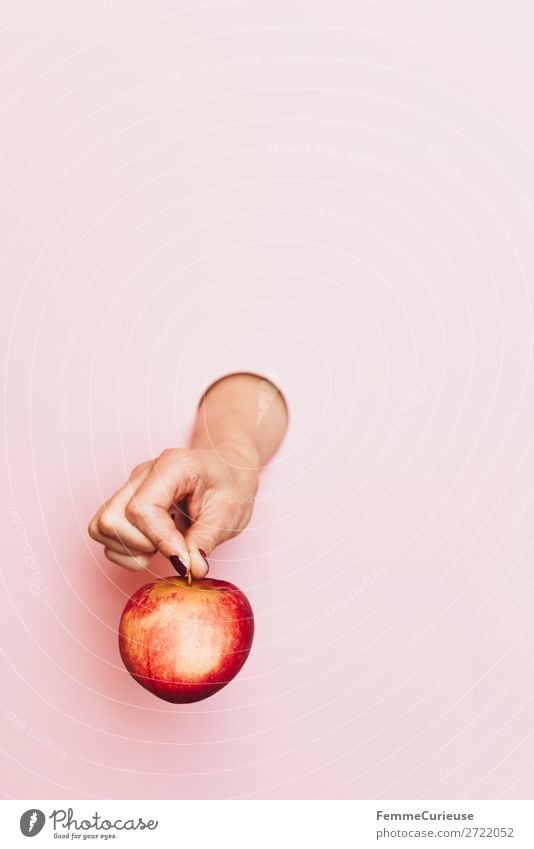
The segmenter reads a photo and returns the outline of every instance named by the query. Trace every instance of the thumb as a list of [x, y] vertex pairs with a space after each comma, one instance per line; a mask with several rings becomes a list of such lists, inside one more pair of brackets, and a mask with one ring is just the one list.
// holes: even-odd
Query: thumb
[[223, 538], [224, 530], [215, 519], [210, 519], [209, 513], [203, 512], [199, 517], [190, 527], [185, 533], [185, 539], [190, 554], [191, 562], [191, 572], [194, 578], [200, 579], [206, 576], [209, 570], [209, 566], [207, 558], [216, 546]]

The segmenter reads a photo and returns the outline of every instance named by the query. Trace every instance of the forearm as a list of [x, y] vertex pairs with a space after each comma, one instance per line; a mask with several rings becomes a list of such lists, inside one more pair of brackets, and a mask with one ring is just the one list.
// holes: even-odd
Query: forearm
[[265, 465], [278, 448], [286, 432], [288, 420], [286, 404], [281, 394], [273, 384], [260, 376], [249, 374], [234, 374], [219, 380], [208, 389], [199, 406], [191, 440], [191, 448], [210, 448], [230, 455], [235, 454], [237, 461], [248, 469], [258, 469]]

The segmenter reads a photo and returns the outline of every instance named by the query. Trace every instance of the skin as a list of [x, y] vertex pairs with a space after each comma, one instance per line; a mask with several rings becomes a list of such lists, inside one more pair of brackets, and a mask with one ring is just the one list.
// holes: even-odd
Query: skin
[[208, 565], [201, 552], [208, 556], [218, 544], [239, 534], [246, 526], [250, 518], [259, 482], [259, 472], [277, 450], [286, 432], [288, 417], [285, 401], [275, 386], [264, 378], [250, 374], [234, 374], [221, 379], [207, 390], [199, 405], [189, 448], [168, 448], [156, 459], [144, 462], [134, 468], [125, 484], [97, 510], [89, 525], [89, 535], [103, 545], [106, 557], [118, 565], [136, 572], [147, 567], [157, 550], [167, 557], [177, 555], [193, 578], [201, 579], [208, 573]]

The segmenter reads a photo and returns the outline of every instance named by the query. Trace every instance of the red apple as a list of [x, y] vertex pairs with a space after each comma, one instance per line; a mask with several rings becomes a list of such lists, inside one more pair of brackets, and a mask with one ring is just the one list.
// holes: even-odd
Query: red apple
[[252, 644], [254, 629], [254, 617], [249, 601], [237, 587], [225, 581], [212, 579], [194, 580], [190, 586], [186, 578], [172, 576], [148, 584], [136, 591], [127, 603], [122, 614], [119, 627], [119, 649], [125, 666], [138, 683], [160, 698], [175, 703], [195, 702], [214, 694], [237, 675], [247, 658]]

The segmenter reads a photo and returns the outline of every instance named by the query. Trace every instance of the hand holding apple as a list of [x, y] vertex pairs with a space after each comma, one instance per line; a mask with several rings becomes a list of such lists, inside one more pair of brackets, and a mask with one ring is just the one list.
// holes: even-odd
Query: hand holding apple
[[123, 486], [99, 508], [88, 526], [91, 537], [103, 545], [107, 558], [118, 565], [136, 571], [147, 567], [153, 554], [158, 550], [166, 557], [174, 556], [195, 579], [205, 578], [208, 570], [206, 559], [217, 545], [241, 532], [248, 522], [251, 515], [259, 479], [259, 472], [280, 444], [287, 426], [287, 410], [285, 402], [275, 386], [258, 375], [232, 374], [218, 381], [207, 390], [200, 403], [189, 448], [167, 448], [159, 457], [136, 466]]

